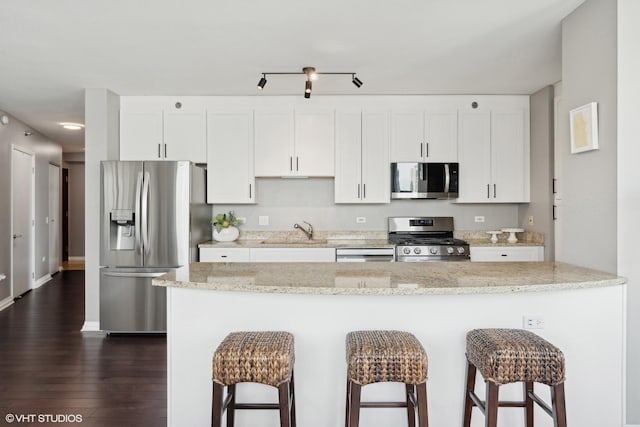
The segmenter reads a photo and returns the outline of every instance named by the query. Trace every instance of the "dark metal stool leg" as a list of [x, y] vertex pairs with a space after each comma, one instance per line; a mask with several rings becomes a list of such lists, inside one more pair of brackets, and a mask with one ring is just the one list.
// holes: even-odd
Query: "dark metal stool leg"
[[346, 392], [345, 413], [345, 427], [349, 427], [350, 421], [350, 407], [351, 385], [351, 381], [347, 380]]
[[361, 394], [361, 385], [353, 382], [351, 382], [350, 405], [349, 413], [350, 415], [350, 422], [349, 427], [358, 427], [359, 425], [360, 406]]
[[296, 414], [295, 407], [296, 403], [295, 399], [295, 395], [294, 376], [292, 371], [292, 373], [290, 385], [290, 398], [291, 412], [290, 410], [291, 416], [291, 427], [297, 427], [296, 422]]
[[227, 392], [228, 396], [230, 396], [228, 404], [226, 409], [227, 415], [227, 427], [234, 427], [235, 413], [235, 402], [236, 398], [235, 389], [236, 387], [235, 384], [227, 386]]
[[564, 387], [564, 383], [562, 383], [551, 387], [551, 394], [553, 414], [554, 423], [554, 427], [567, 427], [566, 413], [565, 398]]
[[476, 374], [476, 367], [471, 363], [467, 361], [467, 377], [466, 382], [464, 410], [463, 427], [470, 427], [471, 418], [473, 406], [473, 402], [470, 396], [470, 392], [473, 392], [475, 388]]
[[499, 386], [491, 381], [486, 381], [486, 392], [485, 415], [485, 427], [497, 427], [497, 421]]
[[417, 393], [418, 407], [419, 423], [419, 427], [428, 427], [428, 416], [427, 393], [426, 382], [421, 384], [416, 385]]
[[211, 427], [221, 427], [222, 409], [222, 402], [223, 388], [225, 387], [220, 384], [213, 382], [212, 399], [212, 416]]
[[411, 427], [415, 427], [415, 411], [414, 400], [416, 397], [415, 385], [411, 384], [406, 384], [406, 402], [407, 406], [408, 426]]
[[530, 393], [533, 393], [534, 389], [534, 382], [524, 382], [525, 411], [526, 427], [534, 427], [534, 400], [530, 397]]
[[290, 420], [289, 394], [289, 381], [278, 385], [279, 403], [280, 423], [280, 427], [291, 427]]

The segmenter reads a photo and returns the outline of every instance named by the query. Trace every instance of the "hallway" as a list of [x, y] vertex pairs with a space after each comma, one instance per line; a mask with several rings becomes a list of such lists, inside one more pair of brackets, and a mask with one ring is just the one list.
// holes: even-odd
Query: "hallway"
[[[153, 336], [105, 336], [95, 333], [83, 335], [80, 330], [84, 320], [84, 271], [62, 271], [41, 288], [29, 292], [11, 306], [0, 313], [0, 425], [7, 425], [14, 415], [14, 424], [39, 426], [50, 425], [31, 418], [32, 423], [18, 422], [20, 416], [58, 417], [52, 425], [81, 425], [86, 427], [121, 426], [166, 426], [166, 338]], [[74, 416], [82, 416], [82, 422], [74, 422]], [[73, 421], [68, 424], [59, 420]]]

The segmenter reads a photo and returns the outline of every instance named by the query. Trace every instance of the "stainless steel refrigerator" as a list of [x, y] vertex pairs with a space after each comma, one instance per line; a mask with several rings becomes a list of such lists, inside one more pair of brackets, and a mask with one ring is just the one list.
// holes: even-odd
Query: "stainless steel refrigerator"
[[113, 332], [166, 332], [166, 289], [152, 286], [152, 278], [197, 260], [197, 244], [207, 239], [210, 232], [210, 207], [206, 205], [205, 170], [186, 161], [102, 161], [101, 165], [100, 326], [102, 330]]

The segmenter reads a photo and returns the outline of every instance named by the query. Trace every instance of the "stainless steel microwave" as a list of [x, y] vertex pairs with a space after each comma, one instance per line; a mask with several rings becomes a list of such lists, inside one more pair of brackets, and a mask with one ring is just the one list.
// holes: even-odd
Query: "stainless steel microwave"
[[458, 197], [458, 180], [459, 163], [430, 163], [405, 162], [401, 163], [391, 163], [391, 199], [450, 199]]

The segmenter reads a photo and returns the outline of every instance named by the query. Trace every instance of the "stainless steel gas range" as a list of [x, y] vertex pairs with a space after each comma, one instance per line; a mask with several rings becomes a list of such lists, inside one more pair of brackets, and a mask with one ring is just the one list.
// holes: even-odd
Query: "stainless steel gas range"
[[452, 261], [466, 261], [470, 260], [469, 251], [469, 245], [465, 241], [453, 238], [454, 224], [453, 217], [388, 217], [388, 237], [390, 242], [396, 244], [396, 261], [401, 262]]

